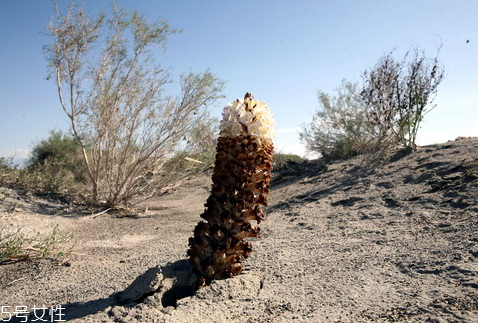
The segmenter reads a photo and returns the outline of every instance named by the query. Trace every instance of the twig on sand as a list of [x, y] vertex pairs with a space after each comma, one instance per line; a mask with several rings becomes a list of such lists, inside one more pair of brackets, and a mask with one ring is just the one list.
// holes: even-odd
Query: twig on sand
[[158, 192], [159, 195], [163, 195], [168, 193], [174, 189], [178, 187], [183, 183], [181, 182], [168, 186], [164, 187]]
[[184, 159], [189, 161], [197, 163], [204, 164], [204, 162], [188, 157], [184, 157]]
[[110, 208], [107, 209], [97, 213], [95, 213], [81, 218], [84, 219], [91, 218], [95, 218], [110, 211], [112, 209]]

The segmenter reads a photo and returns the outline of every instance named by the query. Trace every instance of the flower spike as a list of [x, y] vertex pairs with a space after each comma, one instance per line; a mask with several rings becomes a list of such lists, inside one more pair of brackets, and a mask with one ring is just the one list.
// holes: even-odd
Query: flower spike
[[239, 99], [227, 105], [224, 109], [216, 151], [216, 158], [212, 178], [213, 183], [210, 195], [205, 205], [205, 209], [201, 217], [208, 222], [200, 221], [194, 230], [194, 236], [189, 239], [189, 247], [188, 254], [199, 278], [199, 285], [209, 284], [212, 280], [228, 278], [241, 273], [243, 269], [242, 262], [252, 253], [252, 245], [243, 239], [260, 236], [260, 228], [252, 225], [249, 221], [254, 221], [258, 223], [266, 218], [260, 206], [267, 206], [267, 196], [270, 190], [270, 185], [272, 166], [274, 123], [273, 117], [267, 104], [256, 100], [251, 93], [246, 93], [244, 99]]

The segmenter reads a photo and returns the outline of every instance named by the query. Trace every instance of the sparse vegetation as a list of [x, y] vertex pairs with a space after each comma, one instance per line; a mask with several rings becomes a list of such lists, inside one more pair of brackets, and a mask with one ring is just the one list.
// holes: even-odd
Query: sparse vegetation
[[55, 225], [47, 236], [42, 236], [38, 231], [32, 238], [25, 235], [19, 230], [13, 230], [7, 229], [4, 225], [0, 229], [0, 264], [5, 262], [29, 260], [35, 260], [50, 259], [54, 261], [61, 261], [71, 253], [73, 249], [73, 247], [67, 243], [73, 238], [71, 234], [60, 231], [57, 225]]
[[320, 91], [318, 93], [320, 109], [315, 112], [311, 122], [303, 127], [300, 138], [308, 150], [320, 153], [323, 157], [331, 159], [340, 159], [364, 153], [369, 153], [381, 157], [389, 151], [398, 148], [415, 149], [418, 131], [425, 115], [434, 108], [433, 102], [436, 95], [438, 86], [444, 78], [444, 69], [439, 62], [437, 57], [428, 60], [423, 51], [415, 49], [412, 53], [408, 51], [401, 62], [397, 61], [389, 54], [379, 59], [374, 68], [364, 73], [364, 85], [360, 92], [357, 85], [344, 80], [335, 97]]
[[12, 158], [10, 158], [0, 157], [0, 184], [11, 183], [16, 176], [15, 173], [16, 167], [13, 165]]
[[30, 163], [26, 167], [20, 168], [15, 165], [6, 159], [0, 160], [0, 185], [48, 194], [51, 193], [64, 193], [72, 191], [75, 184], [79, 183], [74, 174], [82, 175], [73, 159], [68, 161], [62, 158], [67, 156], [68, 152], [63, 151], [63, 147], [57, 147], [58, 151], [64, 157], [60, 157], [52, 155], [48, 157], [42, 158], [34, 162], [35, 158], [30, 158]]
[[418, 130], [425, 115], [434, 108], [433, 101], [436, 95], [438, 86], [444, 78], [444, 69], [439, 62], [437, 57], [428, 60], [423, 51], [416, 49], [412, 52], [408, 52], [400, 63], [389, 54], [381, 58], [372, 70], [364, 72], [364, 87], [361, 93], [362, 98], [365, 105], [367, 118], [373, 127], [375, 139], [379, 142], [387, 142], [394, 145], [415, 149]]
[[72, 189], [75, 182], [71, 171], [67, 168], [65, 164], [59, 161], [53, 160], [46, 160], [43, 164], [29, 167], [18, 171], [17, 186], [22, 188], [43, 193], [61, 193]]
[[59, 162], [69, 168], [72, 168], [77, 160], [77, 157], [79, 153], [79, 143], [72, 137], [63, 133], [62, 131], [52, 130], [48, 138], [41, 140], [35, 144], [30, 154], [30, 157], [27, 163], [30, 166], [44, 165], [46, 162], [51, 161]]
[[[0, 185], [7, 187], [31, 191], [36, 193], [60, 195], [71, 202], [79, 201], [85, 202], [82, 193], [88, 185], [88, 179], [85, 174], [86, 170], [82, 162], [77, 142], [70, 136], [66, 135], [60, 131], [51, 131], [49, 137], [41, 140], [33, 146], [31, 155], [25, 167], [20, 168], [13, 163], [12, 158], [0, 158]], [[156, 192], [160, 193], [167, 192], [170, 187], [175, 187], [181, 180], [198, 172], [205, 171], [211, 168], [215, 154], [215, 138], [213, 139], [218, 130], [218, 124], [216, 119], [205, 116], [197, 126], [188, 131], [180, 148], [173, 152], [170, 156], [166, 157], [160, 177], [163, 182], [162, 189]], [[138, 197], [135, 202], [145, 200]], [[0, 198], [4, 196], [0, 189]]]
[[50, 131], [49, 137], [41, 140], [34, 145], [25, 168], [18, 172], [18, 180], [17, 184], [23, 188], [30, 189], [45, 193], [61, 193], [73, 191], [75, 185], [85, 182], [84, 172], [85, 170], [81, 162], [78, 143], [74, 138], [59, 131]]
[[[164, 48], [168, 37], [177, 32], [164, 21], [150, 23], [137, 12], [126, 12], [113, 5], [111, 16], [107, 20], [104, 14], [94, 18], [84, 12], [83, 8], [72, 4], [65, 15], [56, 8], [57, 17], [48, 27], [54, 42], [45, 47], [51, 73], [58, 89], [60, 103], [70, 122], [72, 134], [79, 146], [89, 190], [85, 197], [91, 205], [108, 208], [127, 207], [136, 201], [135, 197], [149, 197], [160, 191], [162, 187], [171, 185], [170, 171], [164, 169], [167, 162], [189, 131], [200, 124], [206, 115], [206, 108], [220, 98], [224, 83], [208, 71], [201, 73], [190, 72], [183, 75], [180, 82], [181, 94], [177, 97], [164, 95], [165, 86], [173, 81], [171, 76], [154, 61], [153, 48]], [[99, 56], [95, 57], [99, 47], [101, 50]]]
[[314, 114], [310, 123], [304, 126], [300, 135], [301, 140], [309, 151], [316, 152], [326, 158], [335, 159], [339, 159], [357, 155], [368, 150], [372, 140], [372, 132], [371, 126], [366, 117], [364, 105], [359, 93], [357, 85], [344, 80], [341, 87], [337, 91], [337, 96], [331, 96], [322, 91], [318, 91], [318, 97], [320, 108]]
[[188, 173], [192, 173], [209, 169], [213, 166], [216, 152], [217, 134], [219, 131], [219, 123], [217, 119], [207, 115], [197, 123], [185, 136], [182, 144], [183, 148], [178, 150], [173, 158], [168, 161], [166, 165], [166, 169], [176, 168], [179, 174]]

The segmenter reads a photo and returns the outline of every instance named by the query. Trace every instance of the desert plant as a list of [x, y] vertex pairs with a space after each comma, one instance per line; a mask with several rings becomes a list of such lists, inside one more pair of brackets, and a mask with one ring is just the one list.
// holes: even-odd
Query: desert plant
[[68, 169], [69, 165], [53, 159], [51, 160], [47, 159], [40, 165], [31, 166], [21, 170], [18, 174], [18, 183], [20, 187], [44, 193], [62, 193], [66, 190], [71, 191], [72, 187], [76, 184], [75, 177], [72, 171]]
[[62, 232], [56, 224], [47, 236], [43, 236], [37, 231], [33, 237], [29, 237], [25, 235], [19, 230], [12, 230], [4, 226], [0, 227], [0, 263], [11, 261], [33, 260], [50, 259], [54, 261], [60, 261], [72, 253], [73, 247], [67, 243], [72, 239], [72, 235], [70, 233]]
[[438, 55], [433, 59], [428, 59], [423, 51], [416, 49], [412, 52], [407, 52], [401, 63], [395, 60], [391, 53], [381, 58], [372, 70], [364, 72], [364, 87], [361, 94], [366, 106], [368, 119], [373, 126], [376, 138], [383, 142], [389, 142], [393, 145], [400, 145], [406, 148], [415, 149], [417, 136], [420, 124], [427, 113], [434, 108], [433, 101], [436, 96], [438, 86], [444, 78], [444, 69], [438, 60]]
[[177, 32], [164, 21], [149, 23], [137, 12], [126, 12], [113, 5], [112, 16], [107, 20], [103, 14], [93, 20], [82, 8], [72, 4], [64, 16], [55, 6], [57, 15], [49, 28], [54, 43], [45, 47], [50, 69], [55, 80], [61, 105], [69, 120], [73, 136], [79, 143], [82, 158], [90, 188], [90, 202], [95, 205], [113, 208], [130, 204], [135, 196], [151, 196], [167, 183], [162, 176], [164, 164], [188, 130], [203, 117], [205, 109], [219, 98], [224, 84], [208, 71], [201, 73], [189, 72], [181, 77], [181, 94], [177, 98], [163, 94], [166, 85], [171, 82], [171, 76], [155, 62], [152, 50], [157, 47], [164, 47], [168, 37]]
[[11, 184], [11, 182], [12, 182], [16, 172], [16, 168], [13, 163], [13, 158], [1, 157], [0, 158], [0, 184], [5, 185]]
[[273, 135], [273, 120], [268, 106], [263, 102], [258, 102], [248, 92], [244, 99], [238, 100], [225, 107], [219, 136], [217, 144], [217, 153], [212, 178], [213, 183], [210, 196], [207, 201], [205, 211], [200, 215], [206, 222], [200, 221], [194, 230], [194, 236], [189, 239], [189, 246], [188, 255], [197, 272], [200, 285], [209, 284], [212, 280], [231, 277], [240, 273], [243, 268], [242, 261], [249, 256], [252, 251], [251, 243], [244, 240], [246, 238], [259, 236], [260, 228], [251, 225], [250, 220], [258, 223], [264, 219], [264, 214], [260, 206], [267, 206], [267, 197], [270, 187], [273, 147], [272, 139]]
[[194, 126], [190, 129], [183, 139], [183, 141], [173, 157], [165, 164], [165, 170], [171, 173], [177, 174], [176, 177], [181, 177], [188, 176], [194, 173], [205, 171], [211, 168], [214, 162], [216, 144], [217, 140], [216, 139], [219, 129], [218, 125], [219, 123], [217, 119], [207, 115]]
[[307, 151], [316, 152], [324, 157], [334, 159], [339, 159], [356, 155], [367, 150], [372, 141], [371, 127], [366, 117], [363, 102], [359, 94], [357, 85], [344, 80], [340, 88], [337, 89], [337, 96], [331, 96], [322, 91], [318, 91], [318, 97], [320, 109], [315, 112], [310, 123], [303, 126], [300, 135], [300, 139], [305, 144]]
[[31, 166], [43, 165], [48, 160], [57, 162], [62, 164], [68, 168], [72, 168], [74, 165], [79, 152], [79, 145], [76, 139], [58, 130], [51, 130], [48, 138], [41, 140], [34, 145], [30, 154], [30, 157], [27, 163]]
[[71, 188], [71, 185], [76, 183], [81, 184], [86, 183], [85, 170], [82, 163], [79, 144], [77, 140], [71, 136], [65, 134], [61, 131], [57, 131], [53, 130], [48, 137], [37, 142], [33, 147], [26, 168], [19, 174], [23, 184], [22, 186], [48, 193], [59, 192], [66, 188]]
[[46, 158], [39, 163], [21, 168], [20, 168], [9, 161], [2, 162], [0, 159], [0, 184], [12, 188], [17, 188], [44, 193], [62, 193], [67, 189], [72, 190], [72, 185], [76, 182], [72, 172], [69, 168], [75, 165], [72, 163], [67, 163], [51, 158]]
[[186, 142], [185, 148], [182, 153], [189, 155], [209, 166], [214, 163], [216, 143], [217, 143], [217, 135], [219, 131], [219, 123], [218, 119], [206, 116], [199, 121], [187, 134], [185, 138]]

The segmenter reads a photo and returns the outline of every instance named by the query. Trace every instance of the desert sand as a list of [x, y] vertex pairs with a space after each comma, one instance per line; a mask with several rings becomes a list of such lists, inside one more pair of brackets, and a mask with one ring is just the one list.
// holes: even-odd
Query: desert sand
[[[188, 287], [191, 270], [186, 255], [188, 239], [200, 218], [210, 187], [210, 174], [194, 177], [170, 194], [157, 197], [146, 203], [147, 211], [134, 216], [122, 216], [106, 213], [94, 217], [73, 211], [60, 201], [6, 188], [7, 194], [0, 201], [0, 220], [11, 228], [22, 228], [23, 233], [48, 232], [56, 223], [61, 230], [73, 233], [74, 251], [61, 265], [24, 261], [0, 265], [0, 302], [4, 313], [0, 315], [7, 322], [41, 322], [37, 308], [59, 306], [53, 314], [54, 321], [86, 322], [383, 322], [478, 322], [478, 138], [461, 138], [452, 142], [422, 147], [410, 154], [398, 153], [381, 165], [360, 157], [325, 164], [319, 160], [299, 163], [289, 162], [275, 172], [266, 221], [261, 223], [262, 238], [252, 240], [254, 251], [246, 263], [246, 269], [240, 276], [215, 282], [197, 292]], [[30, 318], [9, 316], [20, 306], [28, 311]], [[42, 320], [52, 321], [46, 314]]]

